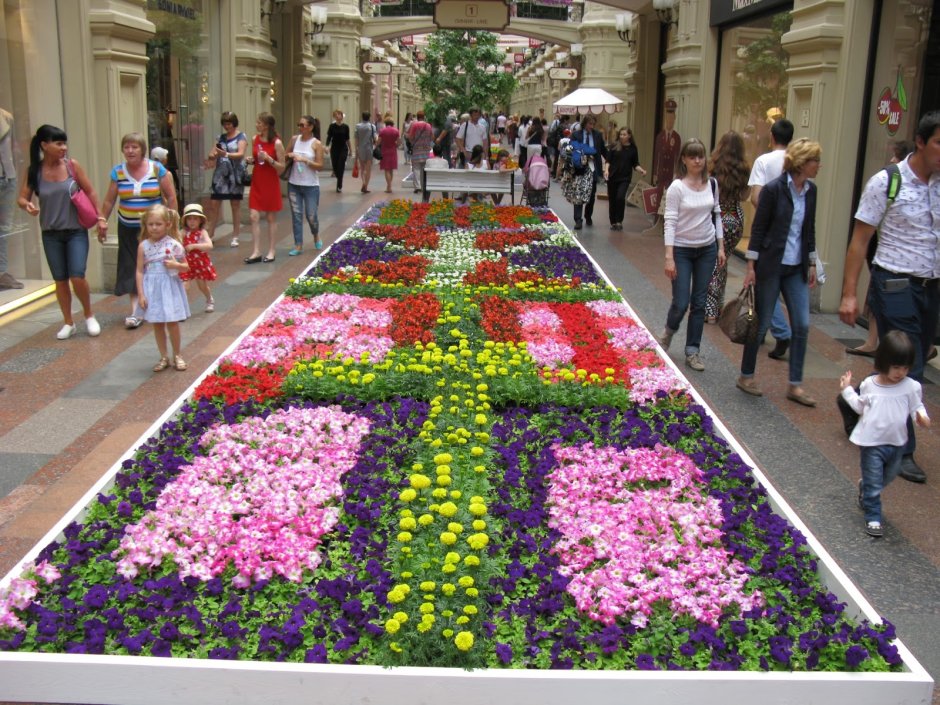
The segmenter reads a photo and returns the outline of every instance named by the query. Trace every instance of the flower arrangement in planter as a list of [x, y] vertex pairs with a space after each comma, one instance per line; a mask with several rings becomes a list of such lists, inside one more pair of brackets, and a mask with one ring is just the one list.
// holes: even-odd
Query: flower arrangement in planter
[[394, 201], [372, 209], [299, 278], [160, 429], [127, 460], [85, 514], [0, 591], [0, 650], [393, 666], [605, 670], [898, 671], [902, 666], [891, 624], [855, 621], [822, 582], [803, 535], [772, 510], [766, 493], [655, 348], [655, 342], [551, 212], [538, 209]]

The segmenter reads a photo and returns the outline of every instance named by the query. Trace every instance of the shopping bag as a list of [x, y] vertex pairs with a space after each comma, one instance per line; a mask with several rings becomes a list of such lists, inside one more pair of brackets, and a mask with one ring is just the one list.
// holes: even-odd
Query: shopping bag
[[744, 345], [756, 341], [758, 333], [759, 323], [755, 303], [754, 286], [750, 285], [742, 289], [737, 298], [725, 304], [719, 318], [718, 325], [733, 343]]
[[647, 215], [656, 215], [659, 211], [661, 196], [661, 192], [659, 187], [649, 187], [644, 189], [641, 193], [643, 201], [644, 210]]
[[358, 159], [354, 162], [354, 166], [352, 170], [352, 178], [358, 178], [359, 176], [359, 172]]

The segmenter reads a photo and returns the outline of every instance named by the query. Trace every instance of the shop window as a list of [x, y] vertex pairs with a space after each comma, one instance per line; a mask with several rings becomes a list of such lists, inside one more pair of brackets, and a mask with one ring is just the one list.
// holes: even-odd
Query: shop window
[[[728, 130], [733, 130], [743, 135], [748, 163], [771, 149], [770, 128], [775, 119], [787, 116], [788, 73], [789, 57], [782, 44], [782, 37], [790, 29], [791, 12], [780, 12], [750, 19], [722, 30], [718, 82], [719, 86], [716, 121], [716, 138]], [[753, 210], [745, 203], [745, 233], [737, 249], [743, 252], [747, 247]]]
[[219, 131], [220, 99], [220, 32], [217, 2], [206, 0], [177, 0], [171, 3], [151, 1], [148, 5], [148, 18], [156, 27], [156, 32], [147, 45], [148, 58], [147, 81], [148, 137], [151, 148], [161, 146], [168, 150], [167, 166], [174, 178], [181, 205], [196, 200], [209, 192], [211, 175], [203, 166], [213, 135]]

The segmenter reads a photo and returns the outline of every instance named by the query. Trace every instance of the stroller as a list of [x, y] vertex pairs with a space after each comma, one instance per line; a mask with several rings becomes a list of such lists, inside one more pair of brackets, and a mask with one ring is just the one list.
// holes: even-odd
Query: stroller
[[551, 181], [550, 170], [545, 159], [541, 154], [530, 156], [524, 169], [523, 188], [521, 204], [538, 207], [547, 207], [549, 191]]

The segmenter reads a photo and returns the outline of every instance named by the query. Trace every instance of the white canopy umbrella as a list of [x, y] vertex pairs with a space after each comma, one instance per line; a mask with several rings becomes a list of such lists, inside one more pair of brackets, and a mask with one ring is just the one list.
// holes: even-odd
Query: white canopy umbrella
[[622, 111], [624, 102], [601, 88], [580, 88], [554, 103], [555, 112], [569, 115], [577, 113], [586, 114], [617, 113]]

